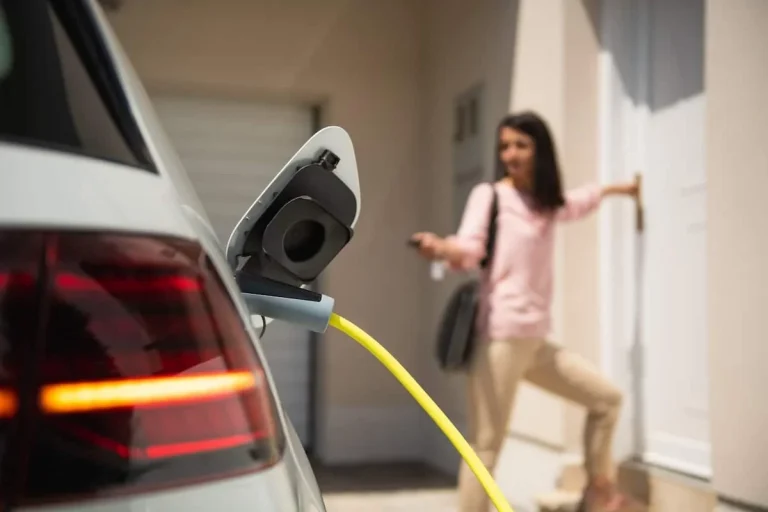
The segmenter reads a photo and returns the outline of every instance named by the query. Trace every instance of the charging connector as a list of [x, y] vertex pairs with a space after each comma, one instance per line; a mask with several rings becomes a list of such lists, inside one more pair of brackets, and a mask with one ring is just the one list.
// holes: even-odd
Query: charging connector
[[250, 312], [254, 315], [259, 315], [292, 323], [317, 333], [323, 333], [327, 330], [332, 315], [335, 302], [333, 298], [308, 290], [285, 284], [281, 282], [262, 277], [257, 277], [238, 271], [235, 278]]

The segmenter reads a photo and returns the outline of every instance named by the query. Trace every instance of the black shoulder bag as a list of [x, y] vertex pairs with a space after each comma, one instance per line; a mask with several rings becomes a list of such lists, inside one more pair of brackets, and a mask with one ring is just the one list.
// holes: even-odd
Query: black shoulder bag
[[[467, 367], [471, 358], [475, 340], [475, 329], [479, 299], [480, 280], [472, 279], [459, 286], [453, 293], [444, 309], [437, 339], [436, 354], [440, 368], [445, 371], [461, 371]], [[482, 269], [487, 269], [491, 262], [495, 247], [498, 210], [498, 200], [495, 188], [492, 183], [493, 193], [486, 245], [486, 256], [480, 264]]]

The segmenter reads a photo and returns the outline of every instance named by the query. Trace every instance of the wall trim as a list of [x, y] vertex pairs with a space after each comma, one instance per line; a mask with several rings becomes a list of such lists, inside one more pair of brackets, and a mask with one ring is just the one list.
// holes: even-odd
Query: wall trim
[[579, 452], [564, 452], [562, 455], [563, 466], [584, 466], [584, 458], [583, 453]]
[[721, 507], [716, 508], [718, 512], [768, 512], [768, 508], [755, 504], [745, 502], [723, 495], [719, 495], [718, 498], [719, 503], [728, 507], [728, 510], [721, 510]]
[[[612, 353], [613, 354], [611, 339], [615, 330], [613, 320], [614, 309], [613, 292], [611, 281], [613, 258], [613, 251], [610, 243], [611, 213], [601, 208], [598, 213], [599, 277], [599, 289], [600, 341], [599, 362], [601, 370], [608, 376], [613, 377]], [[613, 179], [615, 174], [610, 164], [610, 154], [609, 135], [613, 125], [610, 105], [612, 97], [611, 84], [611, 72], [614, 68], [610, 52], [604, 49], [600, 50], [598, 67], [599, 79], [599, 88], [598, 97], [599, 107], [598, 166], [600, 182], [605, 183]]]
[[508, 433], [508, 438], [513, 439], [539, 447], [550, 451], [566, 453], [562, 451], [565, 449], [563, 444], [555, 443], [536, 437], [526, 433], [510, 430]]
[[[642, 388], [639, 384], [637, 373], [627, 375], [628, 365], [618, 367], [619, 362], [631, 358], [634, 372], [638, 372], [641, 347], [637, 346], [638, 308], [642, 303], [638, 293], [639, 263], [638, 256], [643, 241], [634, 233], [616, 236], [617, 223], [629, 220], [614, 207], [600, 208], [598, 216], [599, 232], [599, 255], [600, 367], [607, 376], [619, 384], [629, 393], [616, 434], [616, 450], [619, 458], [629, 458], [643, 453], [642, 433], [644, 426]], [[599, 117], [598, 162], [600, 179], [603, 183], [629, 179], [634, 172], [642, 171], [644, 167], [644, 127], [648, 119], [647, 90], [642, 80], [635, 84], [621, 83], [616, 59], [631, 59], [639, 76], [643, 76], [649, 41], [648, 32], [647, 8], [641, 0], [632, 0], [625, 8], [637, 9], [631, 22], [619, 18], [619, 8], [612, 2], [602, 2], [600, 35], [601, 45], [598, 68], [599, 78]]]
[[683, 437], [678, 437], [670, 434], [657, 432], [648, 437], [646, 449], [642, 459], [649, 464], [660, 466], [692, 476], [708, 480], [712, 479], [711, 454], [711, 448], [710, 444], [691, 440]]

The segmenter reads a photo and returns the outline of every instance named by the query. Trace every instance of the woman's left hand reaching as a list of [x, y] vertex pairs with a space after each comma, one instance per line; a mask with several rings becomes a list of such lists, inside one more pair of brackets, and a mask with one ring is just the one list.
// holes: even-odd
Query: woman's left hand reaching
[[636, 180], [631, 182], [608, 185], [602, 188], [602, 196], [606, 197], [615, 195], [626, 196], [636, 199], [639, 195], [640, 188], [638, 180]]

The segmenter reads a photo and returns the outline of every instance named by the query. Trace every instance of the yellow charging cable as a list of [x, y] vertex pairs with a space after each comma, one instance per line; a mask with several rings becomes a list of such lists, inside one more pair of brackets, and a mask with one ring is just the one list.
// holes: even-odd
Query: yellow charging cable
[[347, 335], [359, 343], [378, 359], [397, 379], [415, 399], [447, 437], [471, 469], [478, 479], [496, 508], [500, 512], [514, 512], [490, 473], [474, 451], [451, 421], [402, 365], [380, 344], [364, 331], [351, 322], [338, 315], [333, 313], [330, 319], [330, 325]]

